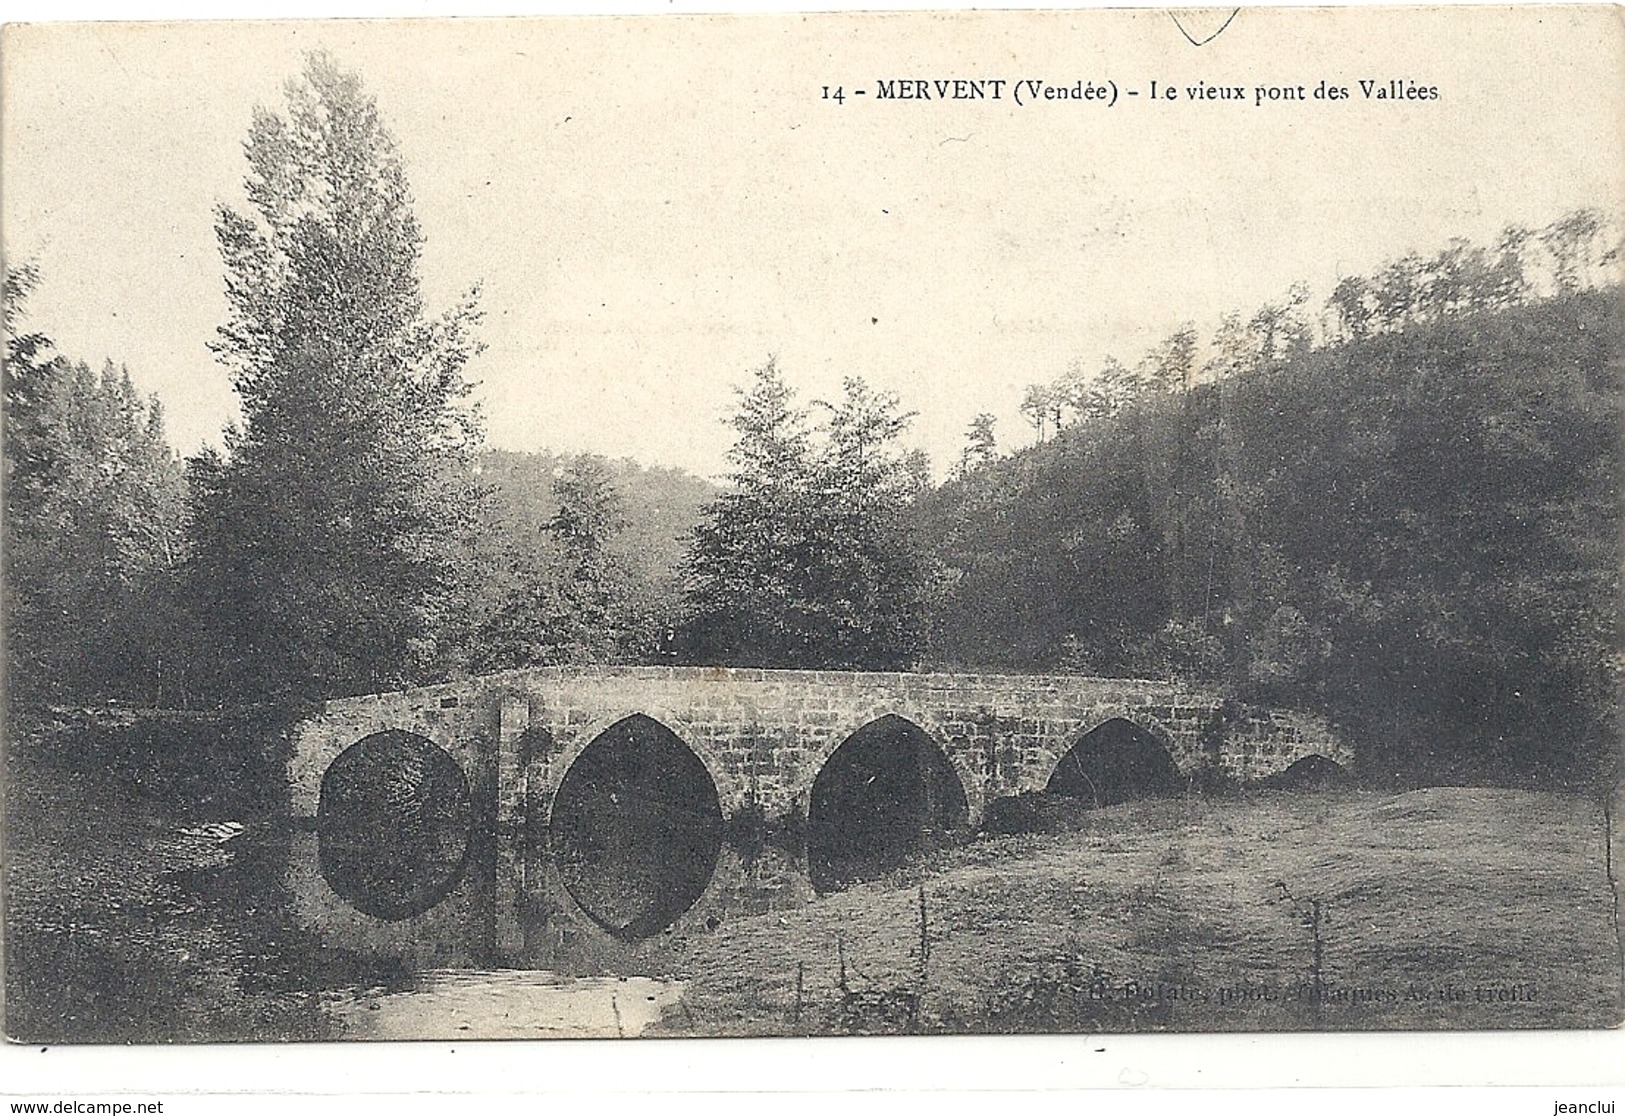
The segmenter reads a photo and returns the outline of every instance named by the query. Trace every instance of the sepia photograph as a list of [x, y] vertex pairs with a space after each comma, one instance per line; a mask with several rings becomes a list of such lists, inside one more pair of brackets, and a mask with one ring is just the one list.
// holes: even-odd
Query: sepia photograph
[[577, 15], [530, 18], [7, 24], [0, 40], [0, 235], [4, 258], [4, 1035], [27, 1045], [1194, 1033], [1602, 1031], [1625, 1019], [1620, 877], [1625, 251], [1625, 24], [1617, 7], [1519, 7]]

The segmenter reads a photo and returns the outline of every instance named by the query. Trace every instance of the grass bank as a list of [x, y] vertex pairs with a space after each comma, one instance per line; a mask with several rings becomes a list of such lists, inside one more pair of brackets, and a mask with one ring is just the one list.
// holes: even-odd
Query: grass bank
[[1356, 791], [1254, 793], [1240, 800], [1151, 800], [1093, 812], [1080, 830], [1060, 835], [991, 838], [942, 853], [913, 872], [832, 895], [799, 910], [734, 921], [698, 943], [676, 973], [688, 983], [683, 1003], [662, 1025], [671, 1034], [752, 1034], [941, 1031], [1480, 1029], [1612, 1026], [1621, 1019], [1621, 980], [1603, 813], [1595, 801], [1561, 793], [1481, 788], [1431, 788], [1395, 795]]

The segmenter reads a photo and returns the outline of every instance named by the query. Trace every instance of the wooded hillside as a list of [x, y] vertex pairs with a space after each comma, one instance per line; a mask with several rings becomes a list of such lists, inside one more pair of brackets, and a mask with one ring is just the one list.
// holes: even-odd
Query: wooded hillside
[[1438, 313], [1315, 348], [1306, 343], [1211, 383], [1141, 397], [1109, 414], [1077, 421], [1049, 442], [967, 473], [918, 503], [915, 525], [940, 564], [929, 659], [946, 664], [1012, 670], [1067, 669], [1120, 675], [1196, 675], [1225, 680], [1262, 698], [1323, 708], [1353, 728], [1378, 772], [1577, 775], [1612, 754], [1617, 667], [1620, 394], [1625, 367], [1625, 324], [1619, 288], [1573, 289], [1500, 308]]

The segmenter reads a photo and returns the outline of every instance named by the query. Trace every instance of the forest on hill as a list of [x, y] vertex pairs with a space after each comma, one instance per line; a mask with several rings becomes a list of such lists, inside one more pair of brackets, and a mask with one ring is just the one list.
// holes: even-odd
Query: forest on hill
[[979, 415], [946, 482], [904, 444], [911, 419], [896, 397], [849, 377], [838, 400], [802, 400], [771, 357], [738, 390], [726, 484], [599, 457], [488, 450], [463, 367], [478, 354], [478, 292], [436, 317], [424, 309], [417, 279], [421, 244], [398, 152], [357, 78], [315, 54], [284, 116], [261, 113], [249, 138], [248, 209], [221, 209], [217, 225], [230, 311], [214, 349], [233, 377], [244, 416], [214, 448], [179, 462], [165, 441], [161, 408], [112, 363], [99, 376], [26, 328], [26, 294], [45, 278], [24, 266], [5, 276], [5, 515], [7, 680], [12, 711], [54, 702], [204, 708], [361, 693], [531, 664], [665, 662], [841, 669], [981, 669], [1209, 679], [1239, 696], [1324, 712], [1347, 728], [1377, 777], [1598, 780], [1618, 758], [1621, 387], [1625, 358], [1617, 231], [1605, 215], [1586, 209], [1480, 247], [1461, 240], [1342, 283], [1317, 307], [1304, 287], [1203, 337], [1184, 325], [1136, 364], [1075, 365], [1022, 398], [1038, 444], [1001, 454], [992, 417]]
[[[613, 546], [635, 580], [645, 582], [666, 598], [675, 595], [677, 570], [693, 527], [699, 522], [703, 507], [717, 494], [717, 486], [682, 469], [642, 465], [629, 459], [604, 460], [608, 483], [619, 493], [624, 527], [617, 535]], [[476, 463], [497, 507], [492, 528], [511, 547], [533, 545], [559, 514], [560, 500], [554, 486], [587, 455], [486, 449]]]
[[1354, 333], [1318, 346], [1302, 339], [1219, 378], [1174, 392], [1158, 392], [1069, 426], [1044, 444], [976, 469], [928, 494], [915, 509], [915, 523], [940, 572], [931, 625], [933, 661], [999, 669], [1210, 678], [1256, 699], [1323, 710], [1354, 731], [1372, 765], [1439, 776], [1588, 774], [1614, 749], [1618, 663], [1621, 378], [1625, 371], [1625, 328], [1619, 287], [1572, 289], [1545, 297], [1412, 313], [1389, 329]]

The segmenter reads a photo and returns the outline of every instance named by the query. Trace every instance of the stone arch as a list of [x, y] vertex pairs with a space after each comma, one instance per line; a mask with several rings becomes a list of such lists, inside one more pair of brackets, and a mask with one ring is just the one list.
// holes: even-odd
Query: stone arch
[[668, 707], [644, 704], [597, 716], [579, 726], [541, 724], [559, 750], [547, 758], [542, 766], [544, 791], [540, 796], [541, 813], [538, 819], [542, 825], [550, 824], [554, 794], [566, 774], [583, 752], [607, 730], [628, 718], [642, 716], [661, 724], [674, 733], [705, 767], [722, 803], [725, 815], [731, 813], [743, 798], [744, 792], [729, 775], [727, 765], [706, 735], [685, 715]]
[[1284, 768], [1256, 781], [1259, 788], [1287, 790], [1324, 790], [1347, 786], [1352, 782], [1352, 775], [1345, 767], [1329, 757], [1319, 752], [1311, 752], [1301, 756]]
[[474, 837], [474, 806], [467, 773], [448, 751], [422, 735], [397, 729], [371, 732], [341, 751], [322, 773], [317, 808], [317, 850], [320, 873], [334, 892], [362, 913], [387, 921], [399, 921], [424, 913], [445, 899], [457, 886], [469, 861]]
[[1091, 719], [1085, 726], [1068, 736], [1062, 752], [1052, 761], [1044, 787], [1047, 792], [1091, 800], [1097, 805], [1111, 805], [1141, 797], [1152, 797], [1178, 791], [1183, 779], [1177, 758], [1178, 751], [1171, 733], [1154, 719], [1120, 709]]
[[550, 806], [547, 834], [553, 862], [566, 891], [586, 916], [611, 935], [629, 942], [649, 937], [669, 927], [702, 897], [714, 877], [722, 850], [723, 815], [715, 781], [703, 760], [671, 727], [640, 712], [617, 719], [583, 745], [561, 777]]
[[939, 719], [919, 707], [899, 702], [878, 702], [862, 706], [854, 713], [845, 713], [831, 735], [807, 753], [806, 763], [791, 790], [791, 796], [805, 819], [814, 782], [834, 753], [851, 737], [873, 723], [889, 716], [910, 722], [922, 731], [952, 767], [966, 800], [970, 819], [973, 824], [981, 815], [985, 802], [982, 774], [972, 763], [972, 754], [962, 747], [953, 747], [955, 737], [946, 731]]
[[943, 843], [969, 827], [969, 800], [964, 781], [943, 746], [918, 723], [892, 712], [867, 721], [837, 742], [819, 766], [808, 793], [807, 838], [808, 871], [814, 887], [821, 892], [836, 890], [858, 880], [886, 874], [912, 855]]
[[476, 795], [480, 794], [483, 773], [481, 750], [460, 732], [462, 725], [433, 722], [413, 716], [410, 709], [380, 707], [376, 704], [360, 705], [360, 699], [347, 699], [330, 703], [328, 709], [300, 723], [295, 732], [294, 751], [289, 770], [294, 811], [313, 817], [318, 809], [321, 780], [338, 756], [367, 736], [397, 731], [420, 737], [447, 753], [462, 769]]
[[1081, 738], [1113, 720], [1125, 721], [1149, 734], [1168, 754], [1180, 771], [1184, 770], [1181, 759], [1186, 749], [1181, 746], [1172, 731], [1160, 720], [1129, 707], [1111, 705], [1103, 707], [1095, 706], [1069, 724], [1062, 718], [1059, 732], [1045, 740], [1042, 753], [1044, 766], [1043, 778], [1047, 780], [1057, 764], [1067, 755]]
[[1185, 752], [1166, 725], [1156, 718], [1122, 705], [1091, 706], [1082, 715], [1075, 718], [1056, 718], [1055, 733], [1045, 734], [1040, 751], [1043, 769], [1029, 774], [1041, 787], [1055, 771], [1055, 765], [1063, 760], [1077, 742], [1109, 721], [1124, 721], [1149, 733], [1173, 760], [1175, 767], [1185, 770], [1180, 764], [1181, 754]]

